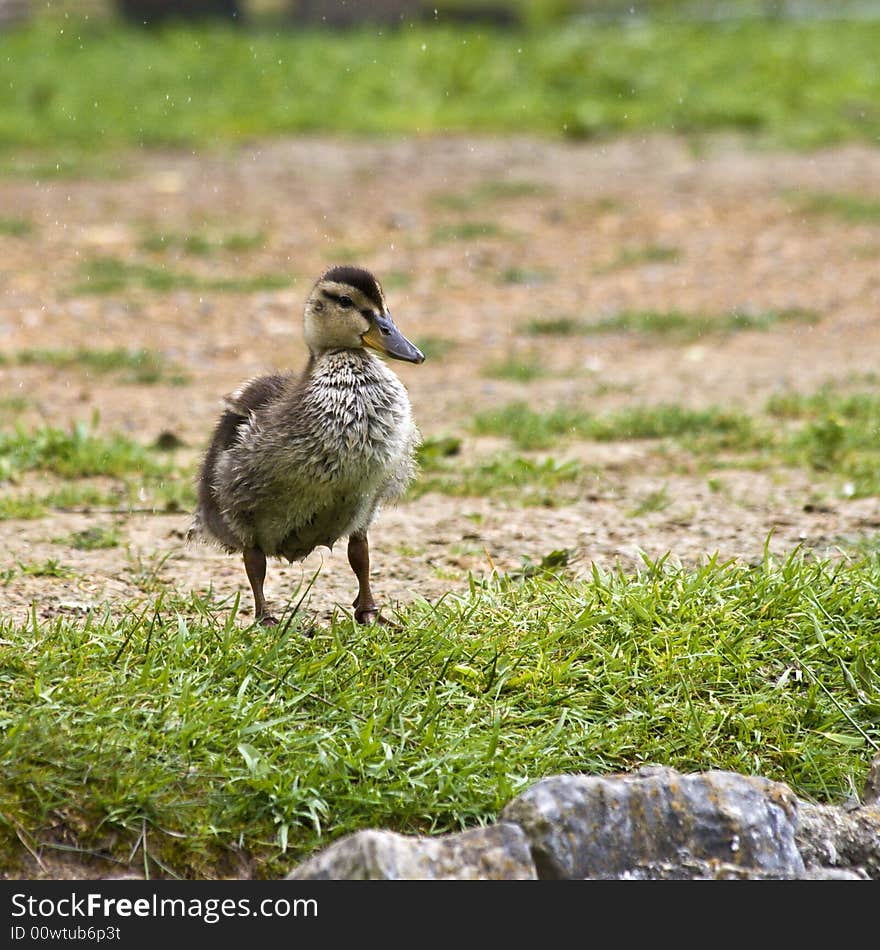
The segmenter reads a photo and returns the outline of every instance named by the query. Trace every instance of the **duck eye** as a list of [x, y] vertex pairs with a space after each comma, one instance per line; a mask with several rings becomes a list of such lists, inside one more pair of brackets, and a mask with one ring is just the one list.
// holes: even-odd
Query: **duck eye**
[[351, 297], [347, 295], [341, 295], [338, 299], [338, 303], [343, 309], [347, 309], [353, 307], [353, 301]]

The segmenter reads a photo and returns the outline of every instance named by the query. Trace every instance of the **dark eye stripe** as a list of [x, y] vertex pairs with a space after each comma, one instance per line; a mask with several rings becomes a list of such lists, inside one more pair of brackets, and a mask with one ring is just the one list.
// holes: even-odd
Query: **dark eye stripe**
[[352, 298], [347, 294], [338, 294], [322, 288], [320, 293], [327, 299], [338, 303], [344, 307], [350, 307], [354, 305]]

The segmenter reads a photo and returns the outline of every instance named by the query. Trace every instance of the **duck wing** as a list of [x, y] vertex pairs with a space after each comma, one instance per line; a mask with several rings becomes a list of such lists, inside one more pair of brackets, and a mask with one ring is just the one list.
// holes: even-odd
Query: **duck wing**
[[201, 468], [197, 486], [198, 505], [189, 536], [206, 535], [231, 551], [242, 550], [243, 542], [232, 529], [217, 503], [215, 487], [217, 461], [223, 453], [238, 441], [240, 427], [249, 421], [251, 415], [281, 397], [290, 385], [292, 377], [288, 374], [272, 374], [254, 378], [223, 399], [224, 410], [215, 428]]

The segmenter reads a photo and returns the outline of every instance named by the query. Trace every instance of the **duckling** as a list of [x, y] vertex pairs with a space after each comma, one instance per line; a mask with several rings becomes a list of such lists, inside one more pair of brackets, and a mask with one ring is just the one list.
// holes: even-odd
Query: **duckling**
[[267, 626], [278, 622], [268, 611], [264, 591], [268, 556], [300, 561], [320, 545], [331, 548], [339, 538], [348, 537], [347, 556], [359, 590], [353, 603], [355, 620], [364, 625], [381, 619], [370, 585], [369, 529], [382, 503], [400, 498], [415, 473], [415, 451], [421, 439], [405, 387], [384, 362], [368, 351], [368, 347], [395, 359], [420, 364], [426, 357], [395, 327], [378, 280], [368, 271], [354, 266], [334, 266], [316, 281], [304, 306], [304, 337], [310, 356], [302, 374], [279, 373], [252, 378], [225, 400], [225, 408], [214, 430], [198, 479], [198, 503], [188, 535], [218, 544], [229, 553], [241, 553], [253, 595], [255, 620]]

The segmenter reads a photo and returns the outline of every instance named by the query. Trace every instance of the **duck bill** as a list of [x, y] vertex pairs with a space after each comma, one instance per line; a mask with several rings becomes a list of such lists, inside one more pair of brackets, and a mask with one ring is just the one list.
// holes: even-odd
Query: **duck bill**
[[423, 363], [425, 358], [421, 351], [400, 332], [389, 315], [385, 314], [374, 319], [369, 329], [361, 338], [364, 345], [379, 351], [395, 359], [416, 363]]

